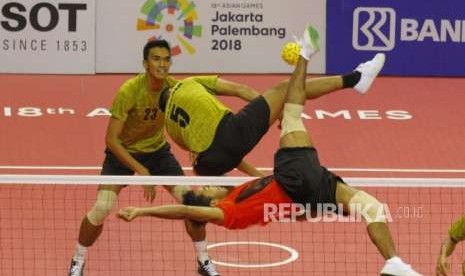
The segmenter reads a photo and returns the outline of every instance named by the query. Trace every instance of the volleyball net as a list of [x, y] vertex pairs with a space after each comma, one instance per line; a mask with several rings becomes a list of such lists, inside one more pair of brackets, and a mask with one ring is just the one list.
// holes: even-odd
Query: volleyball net
[[[246, 177], [153, 177], [131, 176], [57, 175], [0, 175], [0, 275], [30, 275], [41, 276], [66, 275], [77, 240], [81, 220], [95, 202], [98, 184], [128, 185], [121, 192], [111, 215], [105, 220], [103, 234], [89, 250], [84, 274], [93, 276], [114, 275], [195, 275], [197, 268], [194, 248], [182, 221], [173, 221], [144, 216], [129, 223], [115, 217], [117, 209], [128, 206], [149, 206], [175, 203], [174, 199], [161, 185], [189, 185], [195, 188], [204, 185], [234, 186], [251, 179]], [[277, 222], [262, 226], [256, 226], [243, 230], [230, 230], [211, 224], [207, 225], [207, 240], [209, 244], [209, 254], [222, 275], [377, 275], [384, 264], [384, 260], [368, 237], [365, 223], [353, 221], [330, 221], [322, 218], [293, 222]], [[433, 275], [438, 252], [452, 222], [465, 214], [465, 179], [345, 178], [346, 182], [373, 195], [380, 201], [387, 204], [392, 220], [389, 224], [399, 255], [423, 275]], [[453, 276], [461, 273], [463, 249], [459, 246], [451, 257]], [[145, 202], [141, 185], [158, 184], [156, 200], [152, 203]]]

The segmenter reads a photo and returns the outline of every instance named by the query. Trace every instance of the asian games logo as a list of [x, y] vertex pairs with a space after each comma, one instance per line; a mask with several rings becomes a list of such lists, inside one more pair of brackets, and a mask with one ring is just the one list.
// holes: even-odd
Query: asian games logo
[[194, 24], [198, 19], [195, 3], [186, 0], [146, 0], [141, 10], [142, 16], [137, 19], [137, 31], [153, 31], [154, 35], [150, 36], [148, 40], [164, 39], [170, 42], [172, 49], [172, 55], [176, 56], [186, 52], [192, 56], [196, 50], [192, 44], [193, 38], [202, 36], [202, 26]]

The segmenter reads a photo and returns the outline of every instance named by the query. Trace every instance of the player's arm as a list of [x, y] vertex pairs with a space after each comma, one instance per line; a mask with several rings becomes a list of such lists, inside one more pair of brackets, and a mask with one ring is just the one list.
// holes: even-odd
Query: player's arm
[[258, 92], [246, 85], [237, 83], [219, 78], [218, 78], [215, 85], [215, 93], [218, 95], [229, 96], [233, 96], [238, 97], [244, 100], [249, 101], [253, 100], [255, 98], [260, 95]]
[[[150, 173], [147, 168], [137, 161], [126, 149], [122, 144], [119, 138], [122, 132], [124, 125], [124, 121], [111, 117], [108, 125], [105, 139], [107, 148], [117, 157], [119, 161], [132, 170], [138, 175], [148, 176]], [[148, 201], [152, 202], [155, 198], [156, 194], [155, 189], [153, 185], [144, 185], [144, 198]]]
[[152, 216], [165, 219], [178, 220], [183, 220], [187, 219], [199, 222], [214, 222], [218, 224], [222, 224], [224, 217], [223, 211], [220, 208], [214, 207], [194, 206], [182, 205], [164, 205], [160, 206], [150, 207], [145, 208], [129, 207], [124, 208], [118, 211], [118, 216], [126, 221], [130, 221], [137, 217], [142, 216]]
[[107, 148], [117, 157], [119, 161], [129, 168], [135, 172], [140, 175], [150, 175], [148, 170], [134, 158], [131, 155], [122, 144], [120, 138], [124, 125], [124, 121], [111, 117], [107, 129], [105, 140]]
[[458, 242], [465, 239], [465, 216], [454, 223], [449, 229], [448, 236], [442, 244], [439, 256], [437, 261], [436, 274], [438, 276], [444, 276], [450, 274], [450, 264], [448, 258], [454, 251], [456, 246]]
[[237, 167], [238, 170], [250, 176], [257, 177], [263, 177], [266, 175], [260, 171], [250, 164], [243, 160], [242, 160], [240, 164]]
[[441, 246], [441, 248], [439, 256], [437, 261], [436, 274], [438, 276], [448, 276], [451, 270], [451, 266], [449, 261], [448, 258], [453, 252], [456, 246], [457, 242], [448, 237], [444, 241]]
[[453, 223], [449, 229], [449, 237], [453, 240], [457, 242], [459, 242], [465, 239], [465, 216], [464, 216], [460, 218], [460, 219]]

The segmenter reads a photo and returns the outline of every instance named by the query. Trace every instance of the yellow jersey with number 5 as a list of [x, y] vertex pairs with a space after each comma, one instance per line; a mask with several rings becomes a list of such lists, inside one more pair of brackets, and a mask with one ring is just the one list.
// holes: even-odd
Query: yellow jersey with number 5
[[174, 141], [181, 147], [186, 150], [197, 153], [205, 151], [212, 143], [218, 126], [221, 120], [226, 114], [232, 112], [227, 107], [214, 96], [214, 90], [218, 76], [197, 76], [184, 79], [178, 83], [172, 88], [170, 96], [168, 100], [165, 115], [165, 124], [167, 131]]

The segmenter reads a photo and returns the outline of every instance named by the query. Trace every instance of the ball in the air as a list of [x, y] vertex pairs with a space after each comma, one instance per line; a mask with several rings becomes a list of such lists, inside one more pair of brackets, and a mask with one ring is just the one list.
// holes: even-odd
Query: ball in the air
[[284, 46], [281, 51], [281, 56], [284, 61], [290, 65], [296, 65], [300, 55], [300, 50], [301, 48], [299, 44], [295, 42], [289, 42], [284, 45]]

